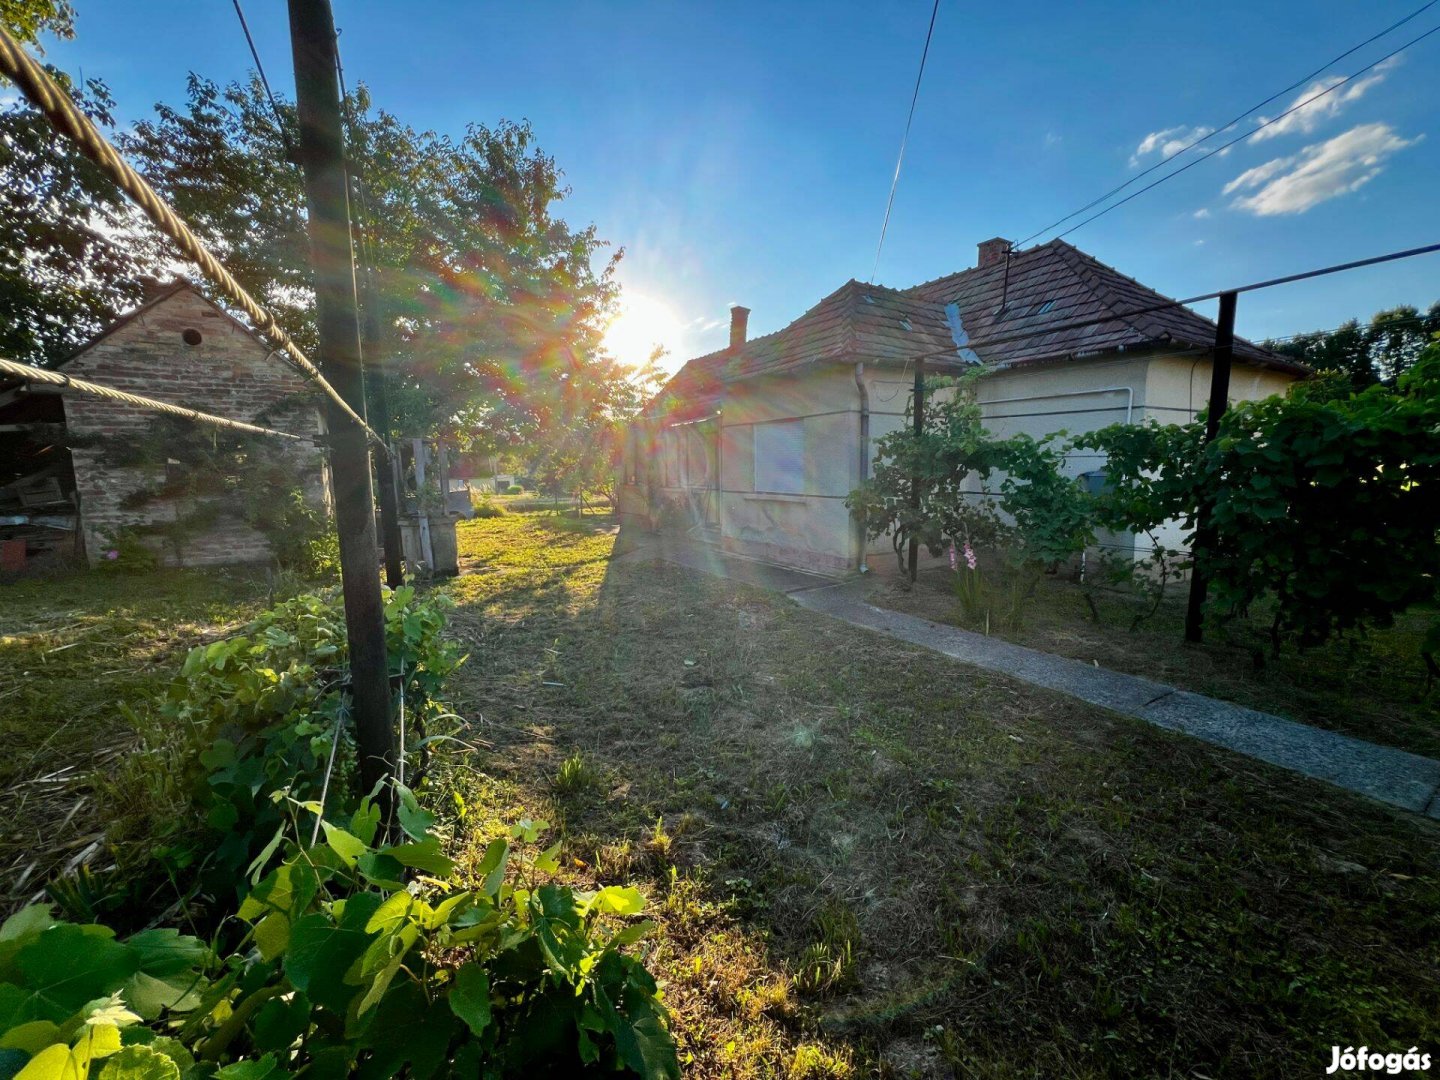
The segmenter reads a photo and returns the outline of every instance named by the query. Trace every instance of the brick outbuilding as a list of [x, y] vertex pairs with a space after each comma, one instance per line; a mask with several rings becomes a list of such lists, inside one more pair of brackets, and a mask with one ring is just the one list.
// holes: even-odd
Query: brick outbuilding
[[[118, 319], [63, 364], [63, 372], [110, 387], [297, 434], [314, 435], [323, 431], [319, 400], [311, 384], [253, 332], [185, 281], [154, 288], [142, 306]], [[64, 421], [71, 443], [75, 502], [85, 556], [92, 565], [103, 559], [117, 530], [176, 519], [182, 508], [164, 499], [138, 501], [126, 497], [162, 486], [168, 466], [116, 467], [104, 450], [84, 447], [86, 437], [138, 436], [154, 422], [154, 412], [79, 395], [64, 396]], [[249, 526], [233, 508], [221, 507], [219, 517], [204, 531], [187, 539], [181, 550], [155, 550], [167, 565], [198, 566], [263, 561], [271, 555], [265, 537]], [[312, 443], [286, 444], [286, 453], [295, 456], [295, 483], [315, 506], [328, 505], [328, 483], [322, 455]]]

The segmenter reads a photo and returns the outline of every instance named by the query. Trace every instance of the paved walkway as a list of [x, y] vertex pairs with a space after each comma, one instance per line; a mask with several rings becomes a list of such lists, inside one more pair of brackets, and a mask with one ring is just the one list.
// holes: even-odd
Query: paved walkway
[[871, 605], [864, 600], [865, 580], [841, 581], [721, 554], [713, 549], [690, 544], [657, 542], [629, 552], [626, 559], [664, 560], [704, 572], [782, 592], [801, 607], [920, 646], [964, 662], [1050, 689], [1347, 789], [1440, 820], [1440, 761], [1368, 742], [1159, 683]]

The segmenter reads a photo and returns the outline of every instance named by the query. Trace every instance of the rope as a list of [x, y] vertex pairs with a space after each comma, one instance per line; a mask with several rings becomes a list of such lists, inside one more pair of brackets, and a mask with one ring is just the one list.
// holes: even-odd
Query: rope
[[12, 80], [55, 129], [73, 140], [85, 155], [101, 167], [162, 231], [245, 313], [255, 327], [274, 341], [296, 368], [314, 383], [383, 450], [384, 442], [331, 385], [288, 334], [278, 326], [272, 314], [257, 302], [155, 191], [119, 154], [55, 81], [41, 66], [28, 56], [9, 32], [0, 26], [0, 74]]
[[305, 442], [305, 437], [194, 410], [155, 399], [139, 396], [49, 370], [0, 359], [0, 374], [12, 375], [31, 382], [43, 383], [105, 399], [237, 431], [273, 436]]

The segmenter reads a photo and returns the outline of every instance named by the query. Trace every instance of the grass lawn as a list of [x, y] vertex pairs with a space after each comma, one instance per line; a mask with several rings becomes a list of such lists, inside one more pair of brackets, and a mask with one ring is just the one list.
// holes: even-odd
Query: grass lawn
[[[1394, 628], [1339, 640], [1301, 652], [1287, 645], [1278, 659], [1271, 656], [1264, 630], [1269, 613], [1258, 610], [1251, 622], [1238, 621], [1227, 627], [1208, 626], [1204, 645], [1187, 645], [1182, 638], [1188, 582], [1175, 584], [1154, 615], [1132, 629], [1136, 617], [1149, 609], [1149, 602], [1131, 593], [1108, 589], [1094, 593], [1099, 620], [1094, 619], [1081, 586], [1064, 577], [1045, 576], [1022, 607], [1019, 624], [997, 615], [990, 619], [989, 632], [1013, 642], [1158, 681], [1427, 756], [1440, 758], [1440, 685], [1429, 692], [1420, 647], [1434, 611], [1413, 611], [1401, 616]], [[890, 576], [876, 580], [870, 593], [871, 603], [979, 632], [987, 628], [983, 611], [967, 617], [953, 594], [949, 569], [924, 569], [914, 586]]]
[[[674, 568], [613, 557], [617, 534], [607, 518], [518, 513], [459, 526], [463, 577], [443, 586], [456, 600], [451, 631], [472, 653], [450, 690], [476, 749], [441, 774], [457, 788], [428, 796], [448, 813], [462, 867], [521, 815], [553, 823], [542, 845], [563, 838], [565, 874], [579, 884], [635, 882], [649, 897], [658, 928], [642, 946], [664, 987], [688, 1076], [1187, 1077], [1322, 1075], [1333, 1044], [1394, 1051], [1440, 1044], [1440, 944], [1433, 930], [1440, 897], [1440, 828], [1429, 822], [803, 611], [782, 598]], [[136, 576], [89, 575], [0, 586], [0, 729], [6, 734], [4, 856], [11, 884], [36, 853], [50, 860], [5, 899], [33, 891], [41, 872], [88, 848], [100, 825], [81, 802], [85, 784], [51, 785], [47, 773], [81, 777], [125, 748], [129, 735], [120, 703], [157, 692], [193, 643], [223, 632], [265, 602], [265, 582], [248, 575], [176, 572]]]
[[95, 820], [89, 775], [126, 750], [135, 738], [122, 706], [151, 699], [162, 691], [193, 644], [221, 635], [261, 609], [269, 594], [263, 571], [229, 568], [222, 570], [165, 570], [144, 574], [83, 572], [0, 585], [0, 735], [5, 747], [0, 770], [0, 909], [34, 895], [50, 872], [87, 853], [99, 840], [103, 823]]
[[449, 586], [459, 605], [452, 624], [474, 653], [455, 686], [456, 705], [488, 745], [463, 783], [471, 849], [522, 813], [555, 822], [577, 882], [636, 881], [650, 896], [660, 928], [647, 947], [666, 992], [690, 1076], [899, 1076], [1319, 1076], [1334, 1044], [1404, 1049], [1440, 1042], [1440, 946], [1433, 929], [1440, 887], [1437, 826], [1217, 750], [810, 614], [777, 597], [663, 565], [609, 561], [615, 533], [600, 522], [515, 515], [460, 526], [463, 577]]

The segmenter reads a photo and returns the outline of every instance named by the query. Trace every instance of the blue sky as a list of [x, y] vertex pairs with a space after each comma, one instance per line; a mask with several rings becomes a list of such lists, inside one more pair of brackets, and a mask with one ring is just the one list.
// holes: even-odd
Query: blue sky
[[[334, 0], [348, 79], [369, 83], [376, 102], [416, 127], [458, 132], [467, 121], [528, 118], [574, 189], [561, 213], [627, 250], [620, 276], [633, 312], [614, 340], [631, 353], [656, 336], [672, 351], [671, 366], [725, 342], [729, 303], [752, 307], [751, 334], [776, 330], [851, 277], [868, 279], [931, 4], [926, 0], [885, 3], [411, 3]], [[1200, 5], [1047, 2], [977, 5], [943, 0], [877, 281], [902, 287], [974, 264], [976, 242], [997, 235], [1019, 240], [1152, 163], [1156, 146], [1226, 120], [1414, 9], [1421, 3], [1251, 0]], [[1243, 142], [1067, 238], [1107, 262], [1169, 295], [1187, 295], [1440, 240], [1440, 33], [1292, 118], [1275, 137]], [[125, 122], [147, 114], [156, 101], [181, 102], [188, 70], [228, 82], [252, 66], [231, 5], [225, 0], [77, 0], [77, 40], [48, 46], [53, 62], [109, 82]], [[1440, 298], [1440, 254], [1241, 297], [1238, 329], [1255, 338], [1323, 327], [1403, 301], [1424, 306]], [[247, 0], [246, 12], [273, 85], [293, 94], [283, 0]], [[1440, 21], [1440, 5], [1325, 73], [1344, 76]], [[1274, 117], [1302, 91], [1261, 112]]]

